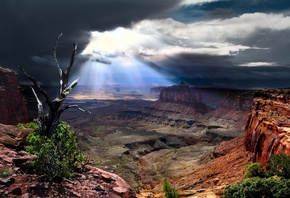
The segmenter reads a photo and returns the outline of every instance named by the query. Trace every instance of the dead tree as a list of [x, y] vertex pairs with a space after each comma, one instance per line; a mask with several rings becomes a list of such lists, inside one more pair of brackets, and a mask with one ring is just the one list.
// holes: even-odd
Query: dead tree
[[33, 77], [28, 74], [22, 66], [19, 67], [26, 76], [33, 84], [35, 88], [45, 99], [45, 103], [48, 105], [49, 111], [47, 116], [45, 116], [41, 100], [38, 97], [34, 89], [31, 87], [38, 104], [38, 116], [37, 121], [38, 119], [39, 132], [43, 135], [50, 137], [54, 132], [59, 122], [61, 114], [66, 110], [70, 108], [77, 108], [81, 111], [89, 113], [91, 112], [85, 110], [81, 108], [77, 105], [63, 105], [64, 100], [73, 88], [77, 85], [78, 79], [74, 80], [69, 86], [69, 78], [71, 69], [74, 63], [75, 56], [77, 51], [77, 46], [74, 42], [73, 45], [70, 60], [65, 70], [61, 68], [58, 62], [56, 52], [59, 40], [62, 35], [61, 33], [56, 40], [55, 47], [53, 52], [53, 56], [57, 67], [58, 68], [60, 84], [59, 91], [59, 95], [53, 100], [48, 94], [39, 84]]

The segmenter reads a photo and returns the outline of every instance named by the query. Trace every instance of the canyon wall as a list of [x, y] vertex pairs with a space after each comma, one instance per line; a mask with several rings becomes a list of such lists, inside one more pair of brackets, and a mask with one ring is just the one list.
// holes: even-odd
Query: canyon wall
[[6, 68], [0, 67], [0, 119], [0, 123], [5, 124], [9, 124], [14, 125], [20, 122], [28, 122], [30, 119], [30, 115], [27, 107], [27, 103], [23, 93], [22, 89], [18, 83], [17, 74], [15, 71]]
[[252, 103], [253, 91], [249, 90], [221, 89], [223, 88], [203, 88], [191, 87], [184, 84], [167, 87], [163, 87], [160, 92], [159, 100], [154, 103], [150, 106], [150, 114], [155, 116], [157, 120], [167, 118], [170, 122], [171, 126], [173, 121], [177, 122], [179, 125], [183, 121], [186, 123], [182, 126], [188, 128], [194, 132], [199, 130], [208, 135], [213, 136], [221, 136], [224, 140], [244, 135], [244, 129], [250, 110]]
[[254, 95], [254, 99], [253, 104], [250, 115], [247, 122], [246, 129], [246, 133], [244, 142], [247, 150], [252, 152], [252, 161], [258, 161], [265, 165], [268, 160], [273, 153], [278, 154], [285, 154], [290, 155], [290, 108], [289, 104], [290, 100], [290, 89], [276, 89], [274, 90], [269, 90], [257, 91]]
[[201, 107], [205, 108], [203, 110], [209, 111], [216, 110], [222, 108], [230, 110], [244, 111], [248, 111], [251, 106], [252, 102], [252, 97], [253, 91], [245, 90], [230, 89], [214, 88], [204, 88], [190, 87], [184, 84], [169, 87], [165, 87], [161, 89], [160, 96], [159, 100], [163, 102], [168, 102], [188, 104], [188, 105]]

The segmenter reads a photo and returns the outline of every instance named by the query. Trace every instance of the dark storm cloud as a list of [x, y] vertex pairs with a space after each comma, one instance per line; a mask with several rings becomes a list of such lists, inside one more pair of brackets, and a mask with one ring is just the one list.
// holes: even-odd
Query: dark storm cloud
[[252, 50], [240, 52], [239, 56], [234, 57], [234, 62], [238, 63], [247, 62], [251, 62], [251, 58], [253, 61], [253, 57], [257, 61], [265, 62], [267, 61], [276, 62], [280, 65], [290, 65], [290, 57], [289, 53], [290, 47], [290, 30], [284, 30], [278, 31], [268, 30], [264, 29], [266, 30], [261, 30], [257, 33], [241, 39], [229, 40], [234, 43], [238, 43], [249, 46], [258, 46], [261, 48], [265, 48], [265, 50]]
[[290, 10], [290, 1], [288, 0], [241, 0], [218, 0], [220, 1], [206, 2], [198, 4], [194, 4], [180, 7], [179, 9], [174, 11], [173, 16], [176, 20], [187, 21], [195, 21], [203, 19], [211, 19], [216, 18], [221, 19], [234, 17], [246, 13], [262, 12], [265, 13], [276, 13], [285, 12]]
[[209, 43], [213, 42], [228, 44], [236, 46], [237, 50], [229, 51], [228, 55], [219, 54], [218, 50], [215, 56], [212, 52], [208, 52], [203, 48], [195, 45], [192, 53], [180, 53], [158, 62], [153, 59], [150, 65], [158, 71], [162, 72], [177, 82], [184, 81], [190, 84], [204, 86], [227, 87], [243, 88], [290, 87], [290, 58], [289, 54], [290, 48], [290, 36], [289, 19], [290, 1], [284, 0], [270, 1], [272, 0], [220, 0], [218, 1], [183, 6], [171, 13], [174, 19], [185, 25], [181, 27], [188, 30], [180, 31], [189, 41], [187, 47], [196, 43], [201, 42]]
[[269, 66], [247, 67], [238, 66], [232, 64], [230, 56], [216, 56], [204, 55], [182, 54], [170, 59], [173, 61], [159, 62], [160, 63], [147, 62], [151, 67], [167, 76], [175, 83], [183, 81], [188, 84], [199, 86], [217, 87], [234, 88], [275, 88], [290, 87], [290, 67], [284, 66], [277, 66], [273, 67]]
[[[100, 31], [109, 30], [119, 26], [130, 26], [131, 23], [149, 17], [153, 17], [161, 13], [174, 7], [180, 0], [159, 0], [157, 1], [145, 0], [54, 0], [0, 0], [0, 23], [1, 27], [0, 36], [0, 64], [7, 67], [16, 68], [16, 65], [22, 65], [35, 75], [42, 76], [42, 81], [50, 80], [49, 71], [55, 68], [44, 68], [48, 66], [46, 60], [47, 55], [52, 53], [56, 37], [62, 32], [65, 35], [61, 38], [58, 50], [58, 56], [61, 59], [70, 55], [71, 42], [77, 42], [81, 52], [89, 41], [90, 36], [89, 31]], [[36, 62], [41, 65], [35, 65]]]

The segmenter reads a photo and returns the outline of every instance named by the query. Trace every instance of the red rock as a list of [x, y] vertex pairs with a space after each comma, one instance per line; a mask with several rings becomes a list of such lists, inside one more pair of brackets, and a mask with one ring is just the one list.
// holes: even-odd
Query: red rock
[[6, 68], [0, 67], [0, 77], [1, 75], [0, 82], [0, 123], [7, 124], [12, 124], [14, 125], [19, 123], [22, 122], [24, 123], [29, 121], [31, 117], [28, 110], [26, 99], [25, 99], [23, 91], [18, 82], [17, 75], [18, 74], [14, 71]]
[[216, 110], [221, 108], [229, 110], [244, 111], [249, 111], [252, 103], [252, 96], [253, 92], [251, 91], [230, 89], [206, 88], [202, 88], [192, 87], [183, 84], [167, 87], [161, 88], [160, 94], [159, 101], [164, 102], [169, 102], [183, 104], [187, 104], [192, 106], [198, 111], [209, 111]]
[[[107, 198], [136, 198], [136, 194], [126, 182], [120, 176], [88, 165], [85, 167], [85, 171], [77, 173], [73, 180], [65, 180], [60, 183], [52, 183], [43, 179], [46, 177], [33, 174], [30, 174], [23, 172], [23, 165], [29, 160], [35, 157], [30, 155], [19, 147], [15, 147], [20, 138], [16, 137], [26, 137], [21, 133], [23, 129], [18, 129], [17, 127], [9, 125], [9, 126], [0, 124], [1, 137], [8, 137], [8, 141], [2, 138], [3, 142], [11, 147], [9, 148], [0, 143], [0, 170], [9, 170], [12, 172], [6, 177], [0, 178], [0, 195], [6, 196], [7, 195], [12, 198], [21, 197], [30, 197], [34, 198], [39, 197], [75, 197], [88, 198], [92, 197]], [[96, 189], [97, 184], [99, 186], [101, 190]], [[23, 135], [18, 135], [20, 133]]]
[[0, 123], [0, 143], [10, 147], [19, 148], [23, 147], [25, 143], [26, 139], [27, 136], [32, 129], [21, 129], [15, 126], [11, 125], [5, 125]]
[[290, 89], [277, 89], [275, 90], [271, 90], [259, 91], [255, 93], [252, 107], [250, 115], [249, 115], [246, 127], [246, 133], [244, 143], [248, 151], [252, 152], [252, 161], [258, 161], [265, 165], [269, 159], [272, 154], [285, 154], [290, 155], [290, 108], [289, 104], [290, 100]]

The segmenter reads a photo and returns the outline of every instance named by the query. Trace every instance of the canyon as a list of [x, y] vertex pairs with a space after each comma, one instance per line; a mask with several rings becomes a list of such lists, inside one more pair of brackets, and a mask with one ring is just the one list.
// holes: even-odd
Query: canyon
[[[64, 119], [70, 123], [79, 134], [79, 142], [84, 151], [90, 158], [92, 165], [99, 167], [107, 171], [116, 173], [126, 180], [138, 193], [139, 198], [151, 195], [156, 197], [161, 196], [161, 185], [164, 178], [168, 179], [188, 196], [197, 193], [196, 188], [204, 188], [211, 189], [217, 181], [206, 184], [214, 177], [212, 175], [227, 175], [226, 177], [220, 176], [218, 180], [222, 187], [215, 192], [209, 193], [217, 194], [221, 193], [224, 186], [242, 178], [245, 163], [250, 163], [248, 154], [243, 145], [244, 128], [250, 111], [254, 91], [205, 88], [197, 88], [181, 84], [160, 89], [159, 99], [155, 101], [135, 99], [127, 100], [109, 100], [103, 101], [96, 99], [85, 100], [82, 93], [72, 94], [69, 102], [79, 102], [82, 107], [91, 111], [93, 115], [82, 114], [75, 110], [71, 110], [64, 115]], [[197, 173], [214, 160], [216, 160], [215, 168], [205, 168], [203, 173]], [[230, 174], [226, 162], [237, 164], [233, 166], [236, 171]], [[231, 140], [220, 148], [215, 146], [227, 140]], [[226, 151], [220, 152], [225, 146], [229, 146]], [[232, 153], [230, 157], [224, 157], [227, 153]], [[200, 178], [194, 178], [195, 174]], [[235, 162], [238, 158], [240, 163]]]
[[[240, 181], [243, 177], [245, 165], [255, 161], [259, 161], [265, 164], [272, 153], [285, 154], [289, 155], [289, 111], [288, 102], [290, 89], [260, 90], [244, 90], [194, 87], [181, 83], [173, 86], [152, 88], [150, 95], [133, 94], [126, 96], [120, 92], [116, 95], [109, 93], [96, 91], [92, 92], [93, 88], [82, 87], [70, 95], [66, 100], [66, 104], [76, 104], [89, 111], [93, 114], [82, 113], [76, 109], [71, 109], [63, 114], [61, 118], [69, 123], [78, 134], [79, 144], [82, 150], [87, 156], [92, 171], [105, 171], [97, 174], [109, 174], [113, 177], [118, 175], [125, 180], [125, 184], [128, 194], [133, 188], [138, 197], [162, 197], [161, 183], [166, 177], [177, 189], [179, 194], [184, 197], [221, 197], [223, 190], [226, 185]], [[7, 136], [7, 131], [11, 131], [7, 124], [16, 124], [20, 122], [25, 122], [36, 115], [36, 104], [29, 90], [25, 88], [25, 96], [16, 79], [16, 73], [6, 69], [1, 69], [10, 80], [2, 81], [1, 90], [1, 102], [0, 106], [2, 111], [0, 122], [7, 125], [1, 125], [1, 151], [8, 153], [5, 146], [13, 144], [12, 149], [22, 145], [26, 132], [11, 134]], [[18, 155], [17, 149], [13, 154], [17, 158], [27, 156], [22, 152]], [[14, 90], [13, 101], [6, 90]], [[10, 108], [10, 104], [14, 105], [19, 112]], [[89, 175], [80, 175], [81, 178], [90, 178]], [[11, 112], [14, 116], [4, 113]], [[70, 188], [70, 183], [65, 187]], [[81, 189], [82, 183], [78, 183]], [[24, 192], [23, 187], [19, 187]], [[114, 194], [119, 193], [109, 191]]]

